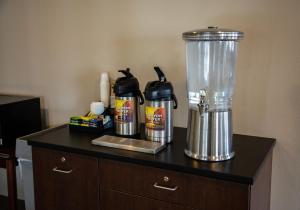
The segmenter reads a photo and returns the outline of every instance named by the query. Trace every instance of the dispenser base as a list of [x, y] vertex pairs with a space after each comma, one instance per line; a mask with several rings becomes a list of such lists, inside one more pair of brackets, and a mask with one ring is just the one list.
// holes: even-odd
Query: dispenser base
[[212, 111], [202, 112], [198, 109], [193, 109], [193, 106], [192, 109], [189, 109], [189, 117], [187, 135], [185, 152], [187, 156], [191, 157], [195, 159], [207, 161], [221, 161], [231, 159], [234, 155], [232, 143], [232, 114], [231, 110], [217, 111]]
[[217, 156], [202, 156], [198, 154], [194, 153], [193, 153], [190, 151], [185, 149], [184, 151], [186, 155], [194, 159], [205, 161], [215, 162], [220, 161], [225, 161], [231, 159], [236, 155], [234, 154], [236, 153], [232, 152], [231, 153], [227, 155]]

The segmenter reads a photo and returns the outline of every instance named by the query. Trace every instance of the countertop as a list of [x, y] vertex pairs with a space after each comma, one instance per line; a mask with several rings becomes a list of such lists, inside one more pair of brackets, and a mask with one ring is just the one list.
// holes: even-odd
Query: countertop
[[[175, 170], [181, 172], [189, 173], [203, 176], [245, 184], [252, 185], [261, 166], [267, 156], [272, 150], [276, 139], [234, 134], [233, 139], [233, 145], [235, 153], [235, 157], [231, 160], [220, 162], [207, 162], [195, 160], [188, 157], [184, 154], [186, 132], [186, 128], [174, 127], [174, 137], [173, 142], [166, 147], [167, 148], [155, 155], [136, 152], [92, 145], [90, 141], [102, 135], [97, 134], [83, 133], [74, 131], [70, 131], [68, 125], [63, 125], [58, 127], [20, 138], [23, 140], [27, 140], [29, 145], [46, 148], [87, 155], [96, 157], [112, 159], [166, 169]], [[112, 134], [112, 131], [108, 131], [104, 134]]]

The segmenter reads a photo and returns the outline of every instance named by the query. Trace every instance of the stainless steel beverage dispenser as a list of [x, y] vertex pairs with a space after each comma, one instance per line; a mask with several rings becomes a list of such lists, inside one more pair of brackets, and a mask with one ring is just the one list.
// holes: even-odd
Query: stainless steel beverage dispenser
[[216, 27], [209, 27], [206, 29], [202, 29], [183, 33], [183, 38], [186, 42], [187, 85], [189, 106], [188, 127], [186, 143], [185, 154], [193, 158], [206, 161], [220, 161], [227, 160], [235, 156], [232, 145], [232, 97], [234, 92], [235, 76], [235, 67], [237, 55], [238, 40], [244, 37], [242, 32], [226, 29], [219, 29]]

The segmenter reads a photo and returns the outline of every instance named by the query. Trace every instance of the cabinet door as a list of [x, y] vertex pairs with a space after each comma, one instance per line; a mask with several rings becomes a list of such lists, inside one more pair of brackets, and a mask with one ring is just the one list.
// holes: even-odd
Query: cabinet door
[[100, 193], [100, 209], [103, 210], [188, 210], [183, 207], [166, 202], [161, 201], [140, 196], [131, 195], [126, 193], [118, 192], [120, 191], [108, 190], [104, 190], [102, 189]]
[[134, 210], [134, 203], [135, 197], [125, 193], [121, 193], [117, 191], [111, 190], [105, 190], [101, 189], [100, 194], [100, 209], [103, 210]]
[[166, 202], [160, 201], [157, 200], [140, 197], [136, 197], [134, 205], [134, 210], [186, 210], [185, 208], [177, 205]]
[[37, 148], [33, 148], [33, 164], [36, 210], [98, 210], [98, 198], [99, 193], [98, 186], [98, 160], [93, 158], [69, 153]]
[[248, 185], [245, 185], [227, 181], [217, 180], [212, 179], [193, 175], [189, 175], [188, 192], [185, 198], [187, 202], [186, 205], [190, 207], [195, 209], [212, 210], [248, 210], [248, 199], [249, 189]]

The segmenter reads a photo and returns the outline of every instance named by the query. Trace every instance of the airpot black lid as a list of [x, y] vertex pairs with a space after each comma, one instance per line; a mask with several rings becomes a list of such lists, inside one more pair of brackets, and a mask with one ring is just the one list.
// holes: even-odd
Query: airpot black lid
[[166, 78], [164, 74], [159, 67], [154, 67], [155, 70], [159, 78], [159, 80], [157, 81], [152, 81], [148, 82], [145, 88], [145, 93], [144, 91], [145, 99], [148, 100], [173, 100], [174, 98], [174, 92], [172, 84], [166, 80]]
[[128, 68], [125, 70], [118, 70], [126, 76], [122, 77], [119, 77], [116, 81], [114, 87], [114, 92], [116, 96], [134, 96], [139, 95], [140, 90], [139, 89], [139, 83], [136, 77], [135, 77], [130, 73], [130, 69]]

